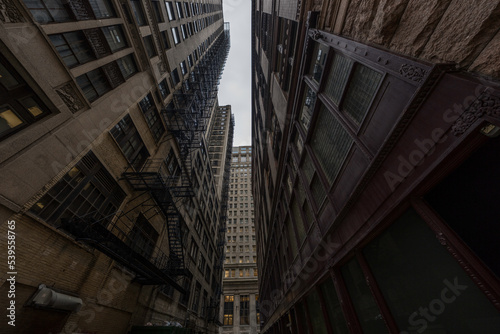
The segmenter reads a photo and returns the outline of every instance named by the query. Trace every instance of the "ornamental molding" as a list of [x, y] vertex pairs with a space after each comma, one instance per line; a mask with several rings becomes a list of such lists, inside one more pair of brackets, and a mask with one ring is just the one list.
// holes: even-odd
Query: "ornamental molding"
[[404, 77], [411, 80], [416, 82], [421, 83], [423, 82], [427, 72], [425, 69], [409, 64], [402, 64], [399, 70], [399, 73]]
[[85, 104], [83, 102], [80, 98], [78, 93], [73, 87], [70, 81], [62, 86], [55, 89], [55, 90], [66, 105], [73, 114], [84, 108]]
[[452, 131], [455, 136], [458, 136], [466, 132], [472, 125], [475, 121], [484, 116], [489, 116], [500, 120], [500, 98], [491, 94], [489, 91], [485, 91], [473, 102], [461, 116], [457, 119], [452, 127]]
[[25, 21], [23, 16], [15, 4], [14, 1], [10, 0], [0, 0], [0, 21], [3, 23], [14, 23], [23, 22]]

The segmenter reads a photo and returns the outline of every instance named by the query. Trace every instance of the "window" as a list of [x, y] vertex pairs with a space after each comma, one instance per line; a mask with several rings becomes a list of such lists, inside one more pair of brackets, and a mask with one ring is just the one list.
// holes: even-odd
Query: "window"
[[97, 220], [102, 220], [102, 224], [106, 225], [112, 219], [111, 215], [118, 210], [126, 195], [115, 180], [100, 162], [91, 150], [72, 168], [43, 196], [30, 208], [30, 212], [51, 223], [58, 225], [63, 218], [70, 218], [76, 216], [90, 215]]
[[26, 6], [30, 11], [36, 21], [40, 23], [57, 22], [65, 22], [73, 20], [73, 16], [68, 3], [61, 1], [40, 0], [40, 1], [27, 0], [23, 0]]
[[133, 227], [129, 235], [130, 247], [135, 251], [147, 259], [148, 259], [152, 256], [159, 234], [149, 222], [142, 214], [139, 214]]
[[189, 5], [190, 4], [186, 2], [182, 3], [184, 4], [184, 10], [186, 14], [186, 17], [190, 17], [191, 15]]
[[346, 321], [343, 315], [342, 310], [335, 288], [332, 280], [329, 277], [325, 282], [320, 285], [320, 290], [326, 307], [326, 311], [328, 315], [328, 319], [334, 332], [334, 333], [338, 333], [347, 334], [349, 333]]
[[178, 69], [176, 68], [172, 71], [171, 75], [173, 86], [174, 87], [180, 82], [180, 78], [178, 73]]
[[170, 93], [166, 79], [163, 79], [159, 84], [159, 88], [161, 95], [162, 99], [166, 99], [166, 98]]
[[175, 17], [173, 5], [171, 1], [167, 1], [165, 2], [168, 16], [169, 21], [175, 20]]
[[313, 61], [311, 64], [311, 68], [309, 73], [311, 74], [311, 78], [318, 83], [319, 83], [324, 69], [327, 57], [328, 51], [328, 47], [320, 43], [315, 43], [313, 54]]
[[36, 122], [49, 114], [51, 112], [42, 102], [26, 83], [12, 67], [0, 56], [0, 138], [10, 135], [28, 125]]
[[132, 54], [128, 55], [117, 60], [117, 63], [124, 78], [126, 79], [130, 77], [134, 74], [138, 72], [137, 66], [132, 52]]
[[144, 44], [149, 58], [151, 58], [157, 55], [157, 52], [155, 47], [153, 43], [153, 40], [151, 35], [149, 35], [144, 37], [143, 38]]
[[167, 31], [161, 31], [162, 40], [164, 45], [163, 45], [165, 49], [166, 50], [170, 48], [170, 44], [169, 42], [168, 35]]
[[183, 61], [179, 64], [180, 66], [182, 75], [185, 76], [183, 75], [187, 74], [188, 70], [187, 69], [186, 63], [187, 62]]
[[181, 42], [178, 29], [177, 27], [175, 27], [171, 28], [171, 29], [174, 41], [175, 46], [176, 45], [180, 43]]
[[187, 25], [183, 24], [181, 26], [181, 31], [183, 40], [186, 40], [188, 37], [186, 26]]
[[82, 31], [75, 31], [62, 34], [49, 35], [50, 39], [66, 66], [70, 68], [74, 67], [80, 64], [83, 64], [95, 59], [97, 59], [87, 39]]
[[314, 107], [316, 99], [316, 94], [312, 89], [308, 88], [307, 89], [304, 93], [304, 98], [303, 96], [304, 103], [300, 115], [299, 120], [305, 131], [307, 133], [308, 130], [310, 125]]
[[76, 78], [76, 82], [82, 90], [86, 98], [91, 102], [95, 101], [98, 98], [106, 93], [112, 89], [109, 83], [102, 70], [99, 68], [94, 70], [80, 76]]
[[89, 0], [90, 5], [92, 8], [96, 18], [99, 19], [107, 18], [112, 17], [116, 17], [116, 13], [111, 1], [112, 0], [103, 0], [97, 1]]
[[322, 310], [321, 305], [320, 299], [318, 293], [314, 290], [306, 297], [307, 307], [308, 305], [309, 320], [314, 333], [322, 333], [326, 334], [327, 330], [325, 321]]
[[116, 25], [114, 26], [110, 26], [102, 28], [102, 30], [110, 48], [112, 52], [115, 52], [119, 50], [127, 47], [127, 44], [123, 30], [121, 26], [122, 25]]
[[249, 296], [247, 295], [241, 295], [240, 298], [240, 325], [249, 325]]
[[192, 311], [195, 311], [193, 312], [198, 313], [199, 303], [201, 288], [201, 284], [198, 282], [196, 282], [194, 295], [192, 305]]
[[136, 170], [140, 170], [149, 156], [149, 154], [136, 128], [131, 119], [130, 115], [126, 115], [123, 119], [118, 122], [110, 131], [128, 161]]
[[353, 140], [347, 132], [329, 110], [322, 106], [319, 113], [311, 140], [311, 146], [318, 160], [321, 167], [325, 173], [329, 182], [332, 183], [340, 170], [352, 144]]
[[223, 324], [224, 326], [228, 326], [233, 325], [233, 320], [234, 296], [230, 295], [232, 296], [224, 296], [224, 315]]
[[182, 3], [180, 2], [176, 2], [176, 6], [179, 19], [180, 19], [184, 18], [182, 6]]
[[143, 113], [147, 123], [155, 141], [157, 143], [165, 131], [165, 129], [159, 115], [151, 93], [149, 93], [146, 97], [139, 102], [139, 106]]
[[164, 22], [163, 15], [162, 17], [160, 2], [157, 0], [152, 0], [151, 2], [155, 16], [156, 19], [158, 23]]
[[140, 0], [130, 0], [131, 6], [138, 25], [140, 26], [144, 26], [148, 24], [147, 23], [143, 10], [142, 5]]

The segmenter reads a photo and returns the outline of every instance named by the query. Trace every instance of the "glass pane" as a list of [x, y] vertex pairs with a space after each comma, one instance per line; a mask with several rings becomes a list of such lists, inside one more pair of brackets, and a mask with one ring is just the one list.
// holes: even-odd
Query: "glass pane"
[[32, 98], [30, 97], [28, 97], [21, 100], [20, 103], [35, 117], [40, 115], [43, 114], [43, 111], [39, 104]]
[[126, 80], [128, 78], [138, 71], [133, 55], [134, 54], [130, 54], [117, 60], [118, 65], [123, 76]]
[[343, 164], [346, 157], [353, 142], [353, 140], [343, 127], [328, 109], [322, 106], [319, 113], [311, 140], [311, 146], [330, 184], [334, 181]]
[[169, 20], [170, 21], [175, 20], [175, 16], [173, 8], [172, 2], [168, 1], [170, 2], [165, 2], [168, 16]]
[[311, 67], [309, 73], [312, 79], [318, 83], [321, 78], [327, 58], [328, 51], [328, 47], [320, 43], [315, 43], [315, 45], [313, 53], [313, 57], [311, 61]]
[[3, 106], [1, 107], [0, 108], [0, 134], [2, 134], [6, 132], [23, 124], [24, 123], [9, 106]]
[[500, 326], [500, 314], [453, 257], [438, 241], [434, 232], [428, 227], [414, 210], [409, 210], [379, 237], [366, 246], [363, 252], [399, 328], [410, 333], [431, 333], [454, 334], [497, 333]]
[[76, 78], [76, 80], [79, 86], [82, 90], [86, 98], [91, 102], [97, 99], [98, 95], [88, 78], [87, 75], [84, 74]]
[[332, 280], [328, 278], [325, 282], [320, 285], [321, 292], [324, 300], [328, 315], [328, 318], [331, 325], [332, 329], [335, 334], [349, 334], [349, 333], [346, 321], [344, 317], [338, 297]]
[[10, 90], [11, 89], [16, 87], [20, 84], [10, 72], [0, 63], [0, 84], [2, 84], [5, 88]]
[[388, 333], [387, 329], [379, 309], [374, 299], [366, 282], [365, 278], [358, 261], [354, 258], [341, 268], [343, 278], [347, 288], [353, 305], [358, 317], [361, 326], [364, 334], [373, 334]]
[[339, 54], [335, 54], [332, 66], [329, 75], [325, 90], [326, 95], [337, 105], [338, 105], [340, 101], [341, 95], [347, 82], [351, 67], [352, 61], [349, 59]]
[[74, 55], [78, 60], [81, 65], [96, 58], [84, 34], [80, 31], [75, 32], [65, 33], [64, 37], [68, 43]]
[[93, 10], [96, 17], [97, 18], [102, 18], [115, 17], [116, 15], [114, 8], [110, 0], [89, 0], [89, 2]]
[[142, 7], [142, 6], [139, 0], [131, 0], [131, 4], [132, 10], [136, 19], [137, 23], [139, 26], [143, 26], [147, 24], [146, 21]]
[[75, 66], [79, 64], [79, 63], [63, 36], [64, 35], [50, 35], [49, 37], [54, 45], [57, 51], [61, 57], [66, 66], [70, 67], [70, 68]]
[[322, 310], [319, 296], [314, 289], [306, 298], [308, 307], [309, 317], [314, 334], [326, 334], [327, 330]]
[[99, 96], [103, 95], [105, 93], [111, 89], [111, 88], [107, 80], [100, 69], [96, 69], [87, 73], [87, 74], [93, 85]]
[[122, 28], [118, 25], [115, 26], [105, 27], [102, 29], [108, 43], [110, 47], [112, 52], [116, 52], [118, 50], [125, 48], [127, 45]]
[[368, 108], [383, 75], [360, 64], [356, 64], [353, 75], [348, 87], [345, 99], [342, 105], [342, 109], [358, 124], [360, 124], [367, 112]]
[[307, 89], [304, 93], [304, 98], [303, 96], [304, 103], [300, 115], [300, 122], [304, 128], [307, 134], [310, 125], [314, 107], [316, 99], [316, 94], [312, 89], [308, 88]]

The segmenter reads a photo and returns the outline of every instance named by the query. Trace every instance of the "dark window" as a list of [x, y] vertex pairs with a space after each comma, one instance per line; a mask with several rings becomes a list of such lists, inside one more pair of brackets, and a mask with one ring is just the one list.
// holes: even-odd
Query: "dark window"
[[[435, 232], [431, 230], [414, 210], [411, 209], [405, 213], [383, 233], [364, 248], [363, 253], [397, 325], [401, 331], [425, 333], [426, 329], [443, 333], [497, 333], [500, 322], [500, 315], [494, 306], [462, 268], [457, 260], [439, 241]], [[481, 220], [474, 220], [476, 225]], [[472, 328], [469, 324], [475, 324]]]
[[314, 333], [322, 334], [326, 334], [327, 330], [325, 320], [322, 311], [321, 303], [320, 298], [317, 292], [313, 288], [313, 290], [306, 298], [309, 316], [309, 320]]
[[173, 84], [173, 88], [174, 87], [180, 82], [180, 78], [178, 73], [178, 69], [176, 68], [172, 71], [171, 76]]
[[149, 156], [149, 154], [136, 128], [131, 119], [130, 115], [127, 115], [116, 124], [110, 132], [118, 144], [128, 161], [136, 170], [140, 170]]
[[148, 259], [152, 256], [159, 234], [149, 222], [142, 214], [139, 214], [133, 227], [129, 235], [130, 247], [142, 256]]
[[171, 29], [174, 41], [175, 46], [176, 45], [180, 43], [181, 42], [178, 29], [177, 27], [175, 27], [171, 28]]
[[143, 38], [144, 44], [149, 58], [151, 58], [157, 55], [157, 52], [155, 47], [153, 43], [153, 40], [151, 35], [149, 35], [144, 37]]
[[0, 54], [0, 138], [13, 133], [32, 123], [36, 122], [50, 113], [50, 111], [34, 93], [26, 83]]
[[176, 6], [178, 15], [179, 20], [180, 19], [184, 18], [182, 6], [182, 3], [180, 2], [176, 2]]
[[188, 55], [188, 63], [190, 68], [194, 66], [193, 58], [192, 55]]
[[234, 296], [230, 295], [231, 296], [224, 296], [224, 314], [223, 325], [226, 326], [233, 325], [233, 316], [234, 310], [233, 312], [234, 304]]
[[170, 44], [169, 42], [168, 35], [167, 31], [161, 31], [161, 34], [165, 49], [166, 50], [170, 48]]
[[71, 68], [77, 65], [86, 63], [97, 58], [96, 57], [87, 39], [82, 31], [75, 31], [62, 34], [49, 35], [49, 37], [54, 46], [66, 65]]
[[190, 17], [191, 15], [189, 5], [190, 4], [186, 2], [182, 3], [184, 4], [184, 10], [186, 14], [187, 17]]
[[147, 23], [142, 6], [141, 1], [139, 0], [130, 0], [131, 6], [138, 25], [140, 26], [144, 26], [148, 24]]
[[364, 273], [355, 257], [341, 268], [342, 274], [353, 304], [355, 310], [357, 314], [363, 333], [371, 334], [388, 333], [382, 316], [373, 296], [370, 291]]
[[[424, 197], [432, 207], [450, 227], [454, 230], [463, 241], [496, 275], [500, 278], [500, 263], [497, 256], [500, 252], [500, 243], [496, 242], [499, 234], [498, 216], [500, 218], [500, 207], [497, 202], [500, 197], [500, 176], [497, 169], [500, 164], [500, 138], [491, 139], [468, 158], [465, 162], [449, 175]], [[433, 149], [434, 142], [426, 144], [422, 139], [420, 147], [425, 154], [428, 149], [430, 154]]]
[[123, 30], [121, 26], [122, 25], [116, 25], [114, 26], [110, 26], [102, 28], [102, 30], [110, 48], [112, 52], [115, 52], [122, 49], [128, 47]]
[[175, 15], [173, 5], [171, 1], [166, 1], [165, 3], [169, 21], [175, 20]]
[[152, 0], [151, 2], [156, 19], [158, 23], [164, 22], [163, 15], [162, 17], [160, 2], [157, 0]]
[[188, 70], [187, 69], [186, 63], [187, 62], [183, 61], [179, 64], [180, 66], [182, 75], [185, 76], [183, 75], [187, 74]]
[[118, 209], [126, 195], [115, 180], [108, 172], [93, 153], [89, 152], [72, 168], [41, 198], [31, 207], [30, 212], [49, 222], [59, 225], [60, 219], [86, 215], [91, 216], [105, 225], [110, 222], [113, 215]]
[[[249, 319], [249, 296], [247, 295], [241, 295], [240, 298], [240, 325], [248, 325], [250, 324]], [[243, 269], [240, 269], [240, 273], [241, 271]]]
[[96, 18], [100, 19], [112, 17], [116, 17], [116, 13], [111, 1], [109, 0], [89, 0], [89, 2], [92, 8]]
[[312, 89], [308, 88], [306, 88], [303, 98], [303, 105], [299, 118], [300, 122], [304, 129], [306, 133], [308, 132], [311, 121], [312, 116], [316, 99], [316, 94]]
[[134, 74], [138, 72], [137, 66], [135, 61], [134, 58], [133, 54], [130, 54], [117, 60], [118, 65], [123, 76], [126, 79], [130, 77]]
[[170, 93], [166, 79], [163, 79], [159, 84], [159, 88], [161, 95], [162, 99], [165, 99]]
[[144, 99], [139, 102], [139, 105], [145, 117], [147, 123], [155, 141], [157, 143], [165, 131], [163, 124], [160, 118], [155, 104], [153, 99], [152, 94], [148, 94]]
[[64, 1], [44, 0], [23, 0], [26, 6], [30, 11], [36, 21], [40, 23], [57, 22], [65, 22], [74, 20], [70, 6], [69, 2]]
[[99, 68], [82, 75], [81, 75], [75, 79], [82, 90], [85, 96], [90, 102], [95, 101], [99, 97], [103, 95], [112, 89], [102, 70]]
[[186, 40], [188, 37], [186, 26], [187, 25], [183, 24], [181, 26], [181, 31], [183, 40]]
[[327, 319], [328, 318], [334, 333], [343, 334], [347, 334], [349, 333], [346, 321], [343, 315], [342, 308], [340, 303], [332, 280], [329, 277], [325, 282], [320, 285], [321, 294], [323, 298], [326, 307], [326, 311], [328, 315]]
[[198, 313], [199, 304], [201, 288], [201, 284], [197, 282], [196, 281], [192, 305], [192, 310], [196, 313]]
[[179, 301], [180, 304], [187, 306], [189, 300], [190, 292], [190, 287], [191, 283], [189, 278], [185, 277], [182, 285], [183, 287], [186, 291], [186, 293], [181, 293], [181, 295]]

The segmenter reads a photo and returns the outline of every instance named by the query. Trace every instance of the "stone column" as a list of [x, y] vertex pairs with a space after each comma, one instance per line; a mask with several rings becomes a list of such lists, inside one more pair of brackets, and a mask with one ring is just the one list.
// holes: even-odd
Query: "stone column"
[[235, 293], [234, 300], [234, 305], [233, 312], [234, 310], [233, 323], [233, 329], [234, 329], [233, 333], [235, 334], [239, 334], [240, 332], [240, 295], [236, 295]]
[[250, 320], [249, 318], [250, 328], [250, 334], [255, 334], [257, 333], [256, 326], [257, 328], [256, 319], [256, 307], [255, 294], [249, 294], [249, 306], [250, 310], [249, 314]]

